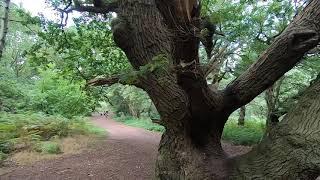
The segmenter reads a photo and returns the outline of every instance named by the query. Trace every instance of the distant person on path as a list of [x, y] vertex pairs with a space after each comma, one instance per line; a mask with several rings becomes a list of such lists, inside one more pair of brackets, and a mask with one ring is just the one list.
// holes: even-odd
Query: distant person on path
[[106, 111], [102, 113], [100, 113], [101, 116], [105, 115], [104, 116], [108, 117], [108, 113], [110, 112]]

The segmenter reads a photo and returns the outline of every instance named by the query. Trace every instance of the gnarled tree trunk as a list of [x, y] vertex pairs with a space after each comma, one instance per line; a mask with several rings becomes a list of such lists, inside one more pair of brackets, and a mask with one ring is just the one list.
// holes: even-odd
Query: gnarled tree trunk
[[[165, 54], [170, 62], [167, 68], [158, 73], [149, 74], [144, 77], [140, 77], [137, 85], [147, 91], [161, 115], [162, 124], [166, 127], [159, 146], [159, 154], [157, 160], [156, 176], [160, 179], [221, 179], [228, 178], [230, 174], [236, 173], [233, 168], [234, 162], [223, 151], [220, 140], [224, 126], [229, 116], [233, 111], [249, 102], [277, 80], [287, 71], [293, 67], [303, 55], [307, 51], [316, 45], [319, 41], [319, 29], [309, 23], [311, 18], [315, 24], [319, 24], [319, 12], [315, 13], [314, 9], [320, 7], [320, 3], [315, 1], [308, 6], [303, 14], [296, 18], [294, 24], [289, 26], [285, 32], [281, 35], [261, 57], [259, 61], [230, 85], [223, 91], [211, 90], [208, 86], [199, 63], [198, 53], [199, 37], [198, 39], [199, 15], [195, 12], [191, 21], [180, 15], [180, 11], [176, 10], [176, 1], [170, 2], [158, 0], [155, 5], [153, 1], [141, 0], [129, 1], [122, 0], [118, 13], [118, 19], [125, 24], [124, 29], [119, 29], [119, 25], [113, 26], [115, 41], [126, 53], [132, 65], [137, 69], [141, 66], [151, 63], [153, 58], [161, 54]], [[252, 171], [250, 176], [254, 176], [256, 172]], [[285, 157], [281, 157], [278, 161], [283, 161]], [[244, 175], [245, 171], [236, 171]], [[282, 147], [276, 147], [280, 151]], [[256, 154], [256, 158], [262, 158]], [[172, 15], [167, 17], [168, 13]]]
[[[295, 121], [290, 116], [271, 132], [266, 137], [258, 148], [247, 155], [236, 159], [228, 157], [223, 150], [220, 141], [224, 126], [230, 114], [239, 108], [245, 105], [274, 83], [297, 63], [307, 51], [316, 46], [320, 40], [320, 1], [314, 0], [303, 11], [272, 44], [249, 69], [228, 85], [224, 90], [210, 89], [207, 84], [206, 79], [199, 62], [198, 54], [200, 26], [200, 9], [198, 1], [190, 0], [186, 1], [174, 0], [120, 0], [97, 7], [77, 7], [81, 11], [104, 12], [115, 11], [119, 15], [112, 23], [112, 29], [116, 43], [126, 54], [130, 62], [136, 71], [151, 64], [155, 65], [161, 61], [166, 61], [161, 66], [137, 76], [135, 80], [129, 82], [147, 91], [161, 116], [161, 122], [166, 128], [160, 143], [156, 167], [156, 179], [225, 179], [229, 178], [238, 179], [242, 177], [263, 177], [265, 174], [281, 178], [294, 177], [302, 177], [317, 168], [318, 162], [309, 161], [307, 156], [298, 156], [306, 153], [301, 151], [306, 147], [310, 154], [320, 157], [316, 150], [312, 148], [314, 144], [308, 142], [318, 142], [319, 136], [307, 136], [309, 132], [318, 133], [312, 130], [311, 122]], [[280, 166], [288, 162], [294, 163], [287, 166], [295, 168], [291, 170]], [[292, 153], [293, 160], [289, 161], [285, 153]], [[310, 164], [304, 165], [309, 169], [302, 168], [298, 165], [305, 162]], [[111, 82], [107, 80], [98, 80], [96, 84], [101, 86], [101, 82]], [[115, 79], [119, 82], [126, 83], [123, 79]], [[302, 143], [301, 138], [309, 141]], [[294, 125], [301, 122], [301, 127]], [[306, 112], [313, 111], [307, 107]], [[293, 124], [286, 126], [285, 122]], [[302, 161], [299, 157], [305, 157]], [[273, 155], [271, 159], [268, 154]], [[314, 177], [312, 172], [310, 177]], [[310, 127], [310, 131], [306, 128]]]
[[241, 157], [234, 159], [234, 169], [232, 178], [237, 179], [316, 179], [320, 174], [320, 90], [320, 80], [319, 80], [310, 87], [301, 98], [295, 108], [290, 111], [281, 122], [280, 122], [273, 128], [270, 131], [260, 144], [249, 153]]

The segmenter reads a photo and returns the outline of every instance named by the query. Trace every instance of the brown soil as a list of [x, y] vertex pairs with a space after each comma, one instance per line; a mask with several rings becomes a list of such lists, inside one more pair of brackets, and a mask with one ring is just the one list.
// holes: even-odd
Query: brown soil
[[[96, 180], [145, 180], [152, 179], [154, 172], [155, 161], [157, 152], [157, 147], [160, 140], [161, 134], [144, 130], [139, 128], [129, 127], [105, 117], [96, 115], [92, 119], [93, 123], [100, 127], [107, 129], [108, 135], [106, 139], [102, 140], [96, 148], [74, 155], [69, 155], [58, 158], [58, 159], [42, 161], [30, 165], [13, 167], [9, 172], [0, 176], [0, 180], [60, 180], [64, 179], [81, 180], [93, 179]], [[223, 146], [227, 153], [234, 154], [241, 154], [246, 152], [251, 148], [240, 146], [233, 146], [224, 142]]]

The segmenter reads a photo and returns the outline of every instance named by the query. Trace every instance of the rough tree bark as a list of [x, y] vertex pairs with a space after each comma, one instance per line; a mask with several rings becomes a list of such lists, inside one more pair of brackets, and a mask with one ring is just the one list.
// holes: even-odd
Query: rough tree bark
[[3, 20], [1, 31], [0, 48], [0, 60], [2, 59], [3, 53], [5, 46], [5, 42], [8, 30], [9, 14], [9, 10], [10, 0], [5, 0], [4, 9], [4, 17], [2, 18]]
[[[310, 1], [310, 3], [301, 14], [297, 16], [287, 28], [260, 57], [258, 61], [223, 90], [210, 89], [207, 84], [204, 73], [200, 66], [198, 54], [200, 27], [200, 9], [198, 1], [188, 1], [188, 6], [185, 5], [186, 1], [176, 0], [118, 0], [111, 3], [102, 4], [97, 7], [76, 5], [72, 10], [106, 13], [113, 10], [119, 16], [111, 23], [115, 42], [126, 54], [130, 62], [136, 71], [149, 64], [157, 63], [156, 56], [165, 55], [166, 65], [142, 76], [138, 76], [136, 81], [130, 83], [143, 89], [148, 93], [155, 105], [161, 117], [161, 122], [166, 128], [159, 145], [159, 152], [156, 165], [156, 179], [242, 179], [238, 177], [261, 177], [274, 174], [281, 179], [289, 177], [297, 178], [306, 177], [309, 172], [312, 178], [319, 165], [319, 161], [313, 162], [309, 156], [299, 156], [304, 148], [315, 157], [320, 157], [314, 147], [319, 140], [319, 136], [309, 136], [308, 132], [316, 134], [319, 130], [313, 129], [311, 122], [301, 121], [295, 121], [294, 113], [283, 122], [293, 123], [287, 126], [282, 123], [273, 131], [269, 133], [259, 146], [246, 156], [234, 159], [227, 156], [223, 150], [220, 141], [224, 126], [230, 114], [237, 109], [245, 105], [273, 84], [299, 61], [307, 51], [316, 46], [320, 40], [320, 1], [316, 0]], [[284, 152], [292, 153], [294, 160], [289, 161]], [[183, 7], [190, 7], [190, 2], [194, 2], [191, 9], [183, 9]], [[100, 85], [109, 79], [97, 80]], [[282, 167], [288, 162], [288, 167]], [[308, 140], [303, 143], [301, 139]], [[95, 81], [90, 81], [93, 86]], [[290, 171], [289, 167], [294, 167]], [[246, 168], [251, 170], [246, 172]]]
[[262, 142], [249, 153], [241, 157], [238, 157], [233, 160], [234, 169], [233, 174], [230, 178], [239, 179], [315, 179], [320, 175], [320, 123], [320, 79], [318, 79], [305, 93], [300, 99], [296, 107], [292, 109], [276, 127], [272, 128]]

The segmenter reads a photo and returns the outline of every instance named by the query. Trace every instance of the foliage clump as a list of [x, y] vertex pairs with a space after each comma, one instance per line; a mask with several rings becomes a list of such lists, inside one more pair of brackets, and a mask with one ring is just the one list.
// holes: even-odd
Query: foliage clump
[[30, 103], [32, 110], [44, 112], [51, 115], [58, 114], [70, 118], [74, 116], [78, 116], [85, 115], [89, 114], [91, 110], [90, 108], [92, 103], [86, 93], [81, 89], [84, 87], [84, 83], [78, 83], [65, 79], [58, 75], [55, 71], [49, 69], [44, 71], [40, 71], [40, 79], [35, 82], [35, 87], [32, 91], [31, 96], [31, 101]]
[[62, 151], [60, 145], [57, 143], [55, 142], [45, 141], [40, 143], [35, 147], [35, 148], [37, 152], [48, 154], [57, 154], [62, 153]]
[[61, 150], [58, 144], [54, 142], [54, 140], [70, 136], [80, 135], [99, 134], [99, 135], [105, 132], [96, 128], [92, 125], [84, 118], [78, 117], [74, 117], [70, 119], [65, 118], [60, 116], [49, 116], [42, 113], [35, 113], [13, 114], [1, 112], [0, 115], [0, 153], [3, 158], [13, 152], [18, 152], [24, 150], [28, 150], [52, 154], [61, 153]]
[[123, 73], [120, 77], [120, 82], [123, 82], [123, 84], [132, 85], [138, 84], [139, 83], [138, 79], [141, 78], [147, 78], [147, 76], [152, 74], [153, 75], [158, 76], [158, 78], [161, 78], [163, 75], [168, 69], [169, 61], [167, 56], [163, 54], [161, 54], [154, 57], [153, 58], [151, 62], [145, 65], [139, 67], [139, 70], [125, 69], [126, 73]]
[[223, 140], [230, 142], [237, 145], [251, 145], [258, 144], [262, 138], [265, 130], [265, 123], [257, 121], [253, 121], [247, 120], [245, 123], [245, 125], [240, 127], [237, 122], [233, 120], [229, 120], [225, 126], [224, 131], [222, 137]]

